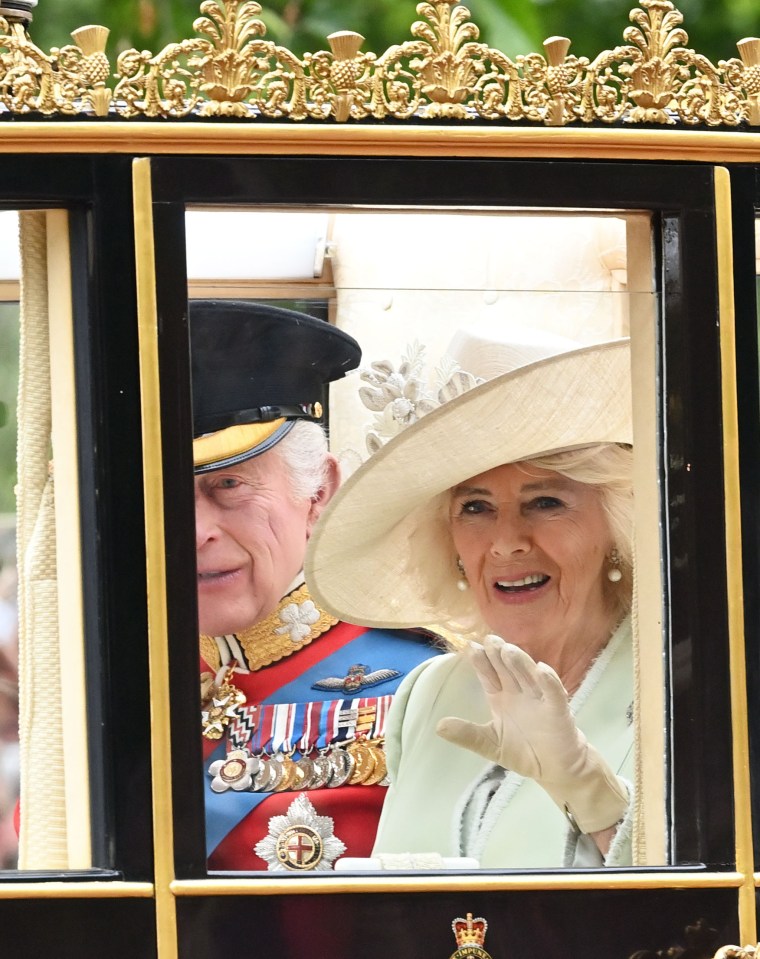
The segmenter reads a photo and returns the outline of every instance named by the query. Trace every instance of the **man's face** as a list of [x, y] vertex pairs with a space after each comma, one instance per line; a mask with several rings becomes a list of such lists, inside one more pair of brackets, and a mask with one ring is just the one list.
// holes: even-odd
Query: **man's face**
[[308, 499], [297, 499], [293, 496], [288, 472], [278, 452], [274, 449], [235, 466], [200, 475], [195, 480], [197, 576], [200, 632], [207, 635], [222, 635], [236, 632], [256, 624], [274, 610], [288, 586], [302, 568], [306, 544], [318, 511], [318, 504]]

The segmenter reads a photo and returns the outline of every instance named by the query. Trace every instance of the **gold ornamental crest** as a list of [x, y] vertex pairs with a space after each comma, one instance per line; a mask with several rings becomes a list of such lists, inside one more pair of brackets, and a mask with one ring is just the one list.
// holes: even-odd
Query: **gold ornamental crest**
[[267, 38], [261, 5], [253, 0], [203, 0], [193, 27], [196, 36], [171, 43], [159, 51], [126, 49], [112, 65], [105, 52], [108, 28], [90, 24], [72, 32], [74, 43], [46, 53], [35, 45], [29, 30], [32, 15], [21, 2], [17, 13], [7, 9], [0, 21], [0, 106], [11, 114], [82, 115], [117, 118], [231, 117], [246, 120], [320, 121], [435, 120], [508, 121], [546, 125], [640, 123], [689, 126], [760, 126], [760, 37], [738, 40], [738, 56], [714, 63], [689, 46], [682, 15], [671, 0], [644, 0], [629, 13], [630, 26], [621, 25], [622, 41], [592, 58], [574, 56], [570, 38], [555, 36], [544, 41], [543, 51], [510, 57], [485, 42], [467, 7], [452, 0], [427, 0], [418, 4], [409, 35], [379, 54], [363, 50], [364, 37], [348, 28], [329, 35], [326, 49], [299, 55]]

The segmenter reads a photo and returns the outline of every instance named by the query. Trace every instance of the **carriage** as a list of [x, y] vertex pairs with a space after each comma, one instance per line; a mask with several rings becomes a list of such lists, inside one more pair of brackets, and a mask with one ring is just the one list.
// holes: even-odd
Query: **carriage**
[[[552, 37], [541, 52], [512, 58], [487, 44], [469, 10], [449, 0], [422, 2], [408, 35], [384, 52], [369, 53], [350, 29], [330, 36], [323, 51], [299, 55], [268, 40], [256, 2], [205, 0], [191, 35], [156, 52], [127, 50], [109, 64], [103, 26], [83, 26], [68, 47], [46, 52], [35, 46], [30, 0], [0, 6], [0, 177], [3, 209], [19, 221], [19, 279], [0, 286], [5, 302], [20, 301], [17, 524], [20, 621], [21, 832], [18, 868], [1, 873], [0, 910], [4, 956], [349, 957], [566, 955], [592, 957], [754, 955], [757, 921], [760, 728], [753, 704], [760, 681], [760, 526], [756, 493], [760, 475], [760, 39], [742, 39], [717, 65], [689, 46], [681, 15], [671, 0], [642, 0], [607, 48], [592, 59], [572, 55], [569, 39]], [[368, 361], [402, 357], [428, 386], [446, 339], [460, 320], [535, 326], [590, 342], [623, 335], [631, 337], [636, 465], [638, 612], [636, 731], [639, 798], [635, 865], [618, 869], [508, 869], [218, 873], [205, 860], [198, 710], [188, 299], [210, 295], [289, 303], [356, 334]], [[325, 396], [332, 442], [350, 465], [368, 456], [367, 435], [389, 428], [364, 407], [350, 377]]]

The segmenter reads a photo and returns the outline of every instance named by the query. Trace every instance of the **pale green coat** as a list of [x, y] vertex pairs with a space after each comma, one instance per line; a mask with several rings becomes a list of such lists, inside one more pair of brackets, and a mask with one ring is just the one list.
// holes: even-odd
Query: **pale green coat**
[[[574, 835], [564, 815], [538, 784], [509, 772], [488, 804], [467, 845], [462, 842], [462, 816], [476, 786], [493, 765], [476, 754], [441, 740], [434, 732], [437, 721], [444, 716], [457, 716], [481, 723], [489, 721], [486, 699], [472, 669], [462, 655], [448, 654], [425, 662], [407, 677], [394, 698], [386, 734], [391, 784], [385, 801], [374, 853], [438, 853], [445, 857], [471, 856], [478, 860], [482, 868], [554, 868], [566, 865], [602, 865], [602, 859], [590, 839]], [[624, 621], [593, 665], [570, 704], [580, 728], [629, 787], [634, 777], [632, 709], [633, 673], [630, 619]], [[630, 836], [631, 804], [607, 859], [607, 865], [630, 865]]]

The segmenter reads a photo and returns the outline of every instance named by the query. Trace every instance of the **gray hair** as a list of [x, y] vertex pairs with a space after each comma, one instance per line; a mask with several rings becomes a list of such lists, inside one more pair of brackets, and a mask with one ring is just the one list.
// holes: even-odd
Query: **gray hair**
[[297, 499], [314, 499], [327, 481], [327, 465], [328, 445], [325, 431], [319, 424], [305, 420], [298, 420], [287, 434], [274, 449], [278, 453], [288, 472], [292, 495]]
[[[552, 454], [520, 463], [525, 469], [538, 468], [554, 471], [572, 480], [597, 487], [609, 526], [611, 537], [620, 557], [621, 581], [610, 588], [610, 595], [617, 606], [621, 617], [631, 609], [633, 582], [633, 489], [632, 482], [633, 452], [631, 447], [617, 444], [603, 444], [576, 450]], [[466, 637], [480, 638], [488, 631], [481, 619], [472, 592], [459, 590], [456, 585], [460, 575], [456, 567], [457, 558], [450, 530], [449, 516], [450, 490], [435, 497], [422, 508], [415, 534], [417, 544], [412, 554], [426, 557], [424, 570], [408, 570], [400, 575], [410, 575], [419, 582], [420, 591], [430, 610], [430, 622], [437, 622], [443, 627]]]

